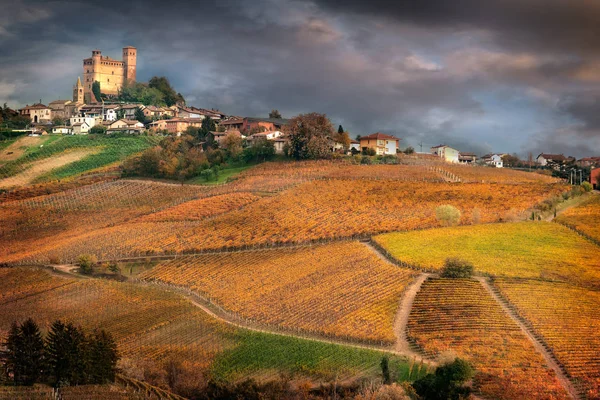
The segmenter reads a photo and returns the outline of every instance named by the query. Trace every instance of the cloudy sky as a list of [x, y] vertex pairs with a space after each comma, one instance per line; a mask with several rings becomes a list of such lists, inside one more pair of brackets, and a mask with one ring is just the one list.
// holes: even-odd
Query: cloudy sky
[[526, 153], [555, 152], [578, 156], [600, 155], [600, 1], [590, 0], [387, 0], [273, 0], [155, 1], [151, 0], [103, 1], [0, 0], [0, 101], [15, 107], [40, 100], [46, 102], [71, 96], [72, 86], [82, 71], [82, 59], [91, 56], [91, 49], [101, 49], [104, 55], [120, 58], [121, 48], [130, 44], [138, 48], [138, 80], [145, 81], [155, 75], [165, 75], [190, 104], [243, 116], [266, 116], [271, 109], [278, 108], [285, 117], [314, 111], [326, 113], [335, 125], [341, 124], [354, 136], [378, 131], [397, 135], [406, 144], [425, 149], [443, 142], [464, 151]]

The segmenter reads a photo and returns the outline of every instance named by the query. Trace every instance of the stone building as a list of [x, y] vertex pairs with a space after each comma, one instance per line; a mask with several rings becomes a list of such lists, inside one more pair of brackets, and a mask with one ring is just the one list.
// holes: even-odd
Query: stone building
[[95, 81], [99, 81], [101, 92], [110, 95], [117, 95], [120, 88], [127, 82], [132, 83], [136, 81], [136, 69], [137, 51], [135, 47], [128, 46], [123, 49], [122, 61], [117, 60], [102, 55], [100, 50], [92, 50], [92, 57], [83, 60], [83, 70], [84, 76], [83, 89], [84, 97], [83, 102], [88, 104], [100, 99], [95, 99], [92, 92], [92, 86]]

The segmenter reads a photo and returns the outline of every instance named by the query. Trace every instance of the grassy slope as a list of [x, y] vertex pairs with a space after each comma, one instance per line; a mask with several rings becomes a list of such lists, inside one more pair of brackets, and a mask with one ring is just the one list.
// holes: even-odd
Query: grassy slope
[[192, 184], [209, 185], [213, 185], [225, 183], [228, 179], [237, 175], [243, 171], [253, 166], [253, 165], [248, 165], [236, 167], [226, 168], [219, 172], [218, 180], [214, 181], [207, 182], [203, 177], [199, 176], [192, 178], [185, 183]]
[[541, 222], [521, 222], [517, 223], [492, 224], [444, 228], [401, 233], [393, 233], [376, 236], [375, 240], [399, 260], [439, 270], [447, 257], [458, 257], [472, 262], [478, 272], [512, 277], [543, 278], [589, 283], [594, 286], [600, 286], [600, 259], [596, 256], [600, 250], [594, 245], [568, 229], [555, 223]]
[[62, 179], [82, 173], [86, 171], [109, 165], [122, 160], [135, 153], [142, 151], [157, 142], [160, 138], [141, 136], [119, 137], [113, 137], [90, 135], [82, 136], [50, 136], [44, 143], [44, 147], [30, 147], [23, 156], [16, 160], [6, 163], [0, 170], [0, 176], [5, 177], [15, 175], [27, 164], [33, 161], [44, 159], [71, 149], [82, 148], [101, 148], [101, 151], [78, 161], [54, 170], [38, 178], [37, 181]]

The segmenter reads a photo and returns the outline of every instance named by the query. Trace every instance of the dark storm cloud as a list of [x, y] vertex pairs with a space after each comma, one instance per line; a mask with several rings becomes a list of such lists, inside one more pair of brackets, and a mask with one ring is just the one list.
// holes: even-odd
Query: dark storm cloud
[[[335, 124], [340, 123], [354, 135], [380, 131], [396, 134], [413, 146], [422, 141], [428, 146], [446, 143], [468, 151], [519, 151], [519, 146], [538, 145], [538, 138], [553, 136], [558, 144], [562, 135], [592, 135], [600, 126], [586, 122], [596, 104], [583, 111], [579, 95], [591, 96], [597, 92], [600, 79], [595, 43], [590, 39], [599, 29], [597, 8], [577, 1], [550, 1], [530, 0], [526, 6], [516, 1], [446, 1], [384, 2], [284, 0], [174, 1], [46, 1], [18, 0], [8, 4], [0, 18], [0, 100], [21, 104], [70, 96], [70, 87], [81, 73], [81, 60], [97, 47], [105, 54], [119, 59], [121, 47], [132, 44], [138, 48], [138, 79], [146, 80], [155, 75], [166, 75], [192, 105], [217, 108], [232, 115], [263, 116], [276, 107], [286, 116], [313, 111], [326, 112]], [[507, 105], [524, 111], [513, 117], [527, 142], [504, 144], [501, 129], [511, 126], [506, 117]]]

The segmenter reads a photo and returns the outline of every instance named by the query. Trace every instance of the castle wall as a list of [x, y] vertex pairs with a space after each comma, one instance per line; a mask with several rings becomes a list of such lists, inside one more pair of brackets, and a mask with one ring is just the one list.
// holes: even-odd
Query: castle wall
[[119, 90], [125, 83], [130, 75], [134, 77], [129, 79], [131, 82], [135, 82], [136, 67], [135, 56], [126, 58], [122, 61], [115, 60], [109, 57], [103, 57], [100, 51], [94, 50], [91, 58], [83, 60], [84, 79], [83, 83], [84, 91], [84, 101], [90, 104], [92, 97], [92, 85], [94, 81], [100, 82], [101, 92], [110, 95], [117, 95]]

